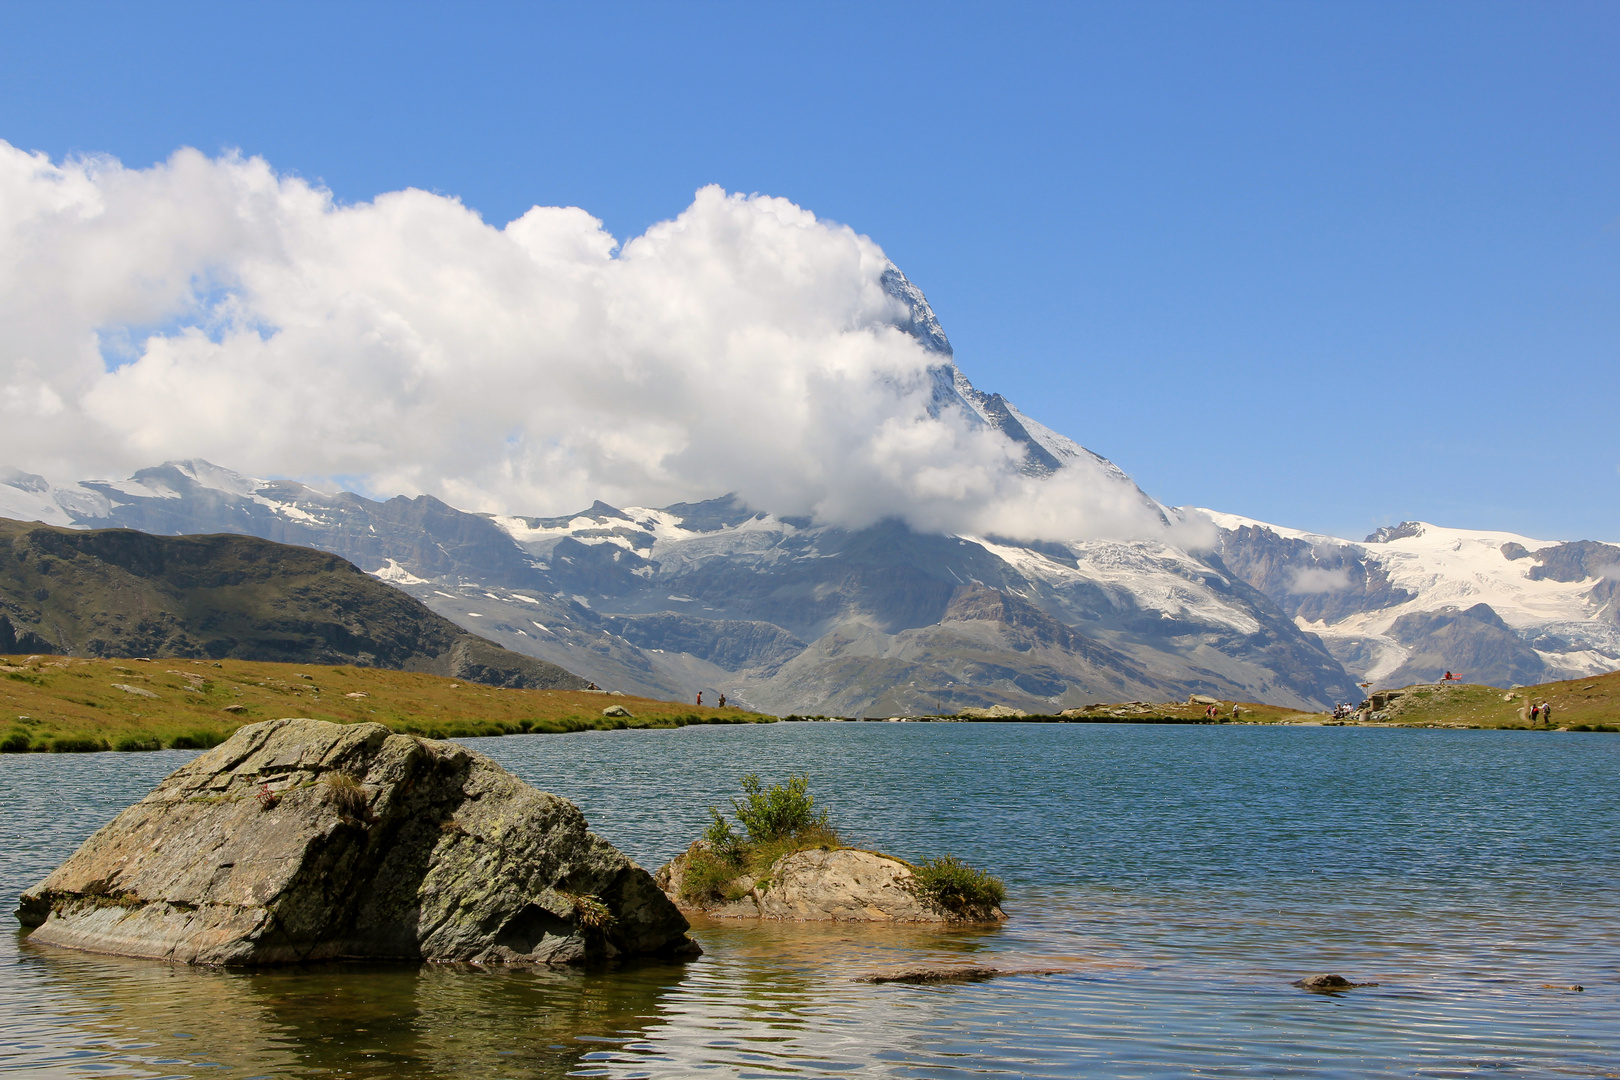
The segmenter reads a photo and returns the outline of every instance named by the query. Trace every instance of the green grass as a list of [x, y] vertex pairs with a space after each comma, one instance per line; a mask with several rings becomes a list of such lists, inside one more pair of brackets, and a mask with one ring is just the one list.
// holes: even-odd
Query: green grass
[[[1530, 729], [1525, 711], [1530, 704], [1546, 703], [1552, 706], [1553, 728], [1566, 727], [1573, 731], [1620, 731], [1620, 671], [1599, 676], [1534, 685], [1510, 690], [1474, 684], [1450, 685], [1420, 684], [1405, 688], [1405, 693], [1385, 708], [1385, 722], [1400, 726], [1513, 729]], [[1533, 730], [1546, 731], [1547, 726], [1537, 723]]]
[[[1531, 727], [1524, 713], [1528, 703], [1546, 702], [1553, 706], [1554, 728], [1567, 727], [1570, 731], [1620, 732], [1620, 671], [1598, 676], [1506, 690], [1480, 684], [1420, 684], [1405, 688], [1405, 693], [1384, 710], [1383, 724], [1394, 726], [1527, 730]], [[1089, 706], [1082, 711], [1080, 722], [1126, 722], [1179, 721], [1202, 718], [1204, 706], [1166, 703], [1145, 705], [1111, 704]], [[1257, 724], [1337, 723], [1326, 713], [1311, 713], [1256, 703], [1239, 703], [1239, 723]], [[1219, 712], [1224, 723], [1230, 716], [1231, 701], [1225, 701]], [[1059, 719], [1032, 716], [1032, 720]], [[1548, 730], [1539, 723], [1534, 730]]]
[[[243, 724], [285, 717], [303, 717], [343, 723], [378, 722], [397, 732], [440, 738], [559, 733], [615, 729], [670, 729], [699, 724], [770, 722], [776, 718], [735, 709], [694, 709], [688, 704], [580, 691], [500, 689], [433, 675], [357, 667], [239, 661], [98, 659], [30, 656], [0, 659], [0, 752], [203, 749], [217, 745]], [[632, 717], [603, 717], [603, 708], [623, 704]], [[119, 689], [115, 684], [147, 691], [142, 695]]]

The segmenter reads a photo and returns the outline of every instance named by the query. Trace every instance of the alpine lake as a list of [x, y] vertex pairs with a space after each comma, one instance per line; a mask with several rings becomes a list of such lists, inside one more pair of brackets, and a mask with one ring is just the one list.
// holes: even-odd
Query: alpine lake
[[[914, 859], [951, 853], [1006, 880], [1010, 921], [999, 928], [954, 930], [698, 922], [692, 931], [707, 952], [696, 961], [587, 971], [345, 964], [249, 971], [204, 969], [29, 946], [14, 920], [0, 938], [0, 1072], [37, 1077], [946, 1077], [1548, 1077], [1620, 1077], [1620, 736], [1468, 730], [1148, 725], [787, 723], [466, 740], [536, 786], [576, 801], [596, 831], [652, 870], [696, 837], [749, 771], [775, 782], [801, 770], [849, 843]], [[0, 888], [8, 913], [16, 898], [192, 752], [0, 756]], [[969, 984], [870, 984], [860, 977], [896, 968], [971, 965], [1027, 972]], [[1321, 971], [1372, 984], [1332, 995], [1307, 992], [1291, 982]]]

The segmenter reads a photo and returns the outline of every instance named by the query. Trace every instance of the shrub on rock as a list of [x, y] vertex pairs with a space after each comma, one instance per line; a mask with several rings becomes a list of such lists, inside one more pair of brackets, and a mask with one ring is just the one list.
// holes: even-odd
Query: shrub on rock
[[806, 774], [791, 775], [787, 783], [766, 787], [754, 773], [742, 777], [745, 798], [731, 800], [741, 831], [711, 806], [711, 825], [689, 850], [659, 869], [655, 881], [677, 903], [720, 918], [762, 918], [805, 921], [992, 922], [1006, 918], [1000, 907], [1006, 893], [1000, 881], [949, 856], [916, 866], [880, 853], [846, 848], [824, 810], [816, 810]]

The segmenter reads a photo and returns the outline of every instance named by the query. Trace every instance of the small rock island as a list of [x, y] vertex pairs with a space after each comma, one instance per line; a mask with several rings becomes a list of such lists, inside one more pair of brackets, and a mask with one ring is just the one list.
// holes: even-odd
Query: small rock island
[[88, 839], [74, 855], [22, 897], [17, 917], [33, 930], [28, 940], [86, 951], [205, 964], [254, 965], [352, 958], [560, 965], [635, 956], [692, 956], [702, 952], [687, 935], [688, 922], [646, 871], [592, 832], [572, 802], [534, 789], [483, 755], [452, 743], [392, 733], [380, 724], [343, 725], [307, 719], [281, 719], [242, 727], [228, 741], [190, 762]]
[[745, 800], [732, 800], [741, 833], [713, 807], [711, 827], [689, 849], [659, 869], [654, 880], [681, 909], [714, 918], [887, 923], [985, 924], [1003, 921], [1004, 885], [997, 879], [947, 856], [914, 865], [886, 854], [845, 847], [824, 812], [815, 810], [806, 775], [795, 775], [785, 784], [766, 788], [754, 773], [742, 778]]

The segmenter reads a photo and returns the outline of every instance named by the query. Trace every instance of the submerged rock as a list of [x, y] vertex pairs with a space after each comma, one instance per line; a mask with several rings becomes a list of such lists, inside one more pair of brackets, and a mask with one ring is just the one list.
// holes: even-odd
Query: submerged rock
[[1376, 987], [1378, 983], [1354, 983], [1337, 974], [1324, 973], [1309, 976], [1303, 979], [1295, 981], [1293, 985], [1313, 992], [1330, 993], [1347, 989], [1365, 987]]
[[484, 756], [452, 743], [393, 734], [381, 725], [282, 719], [242, 727], [228, 741], [183, 767], [93, 836], [44, 881], [24, 894], [16, 916], [33, 930], [28, 940], [89, 951], [208, 964], [262, 964], [344, 958], [566, 964], [620, 956], [697, 954], [686, 920], [644, 870], [591, 831], [573, 803], [534, 789]]
[[[734, 898], [693, 905], [681, 898], [690, 851], [660, 868], [655, 879], [671, 900], [710, 917], [807, 921], [921, 923], [961, 922], [935, 907], [908, 887], [914, 872], [901, 861], [872, 852], [843, 848], [830, 850], [814, 849], [791, 853], [777, 860], [762, 878], [738, 877], [724, 891]], [[997, 908], [988, 921], [1001, 921], [1007, 917]]]
[[1042, 976], [1066, 973], [1064, 969], [1052, 968], [1002, 969], [980, 966], [969, 965], [950, 967], [925, 967], [900, 969], [861, 976], [855, 981], [874, 984], [900, 983], [921, 985], [962, 982], [978, 982], [1000, 977], [1025, 976]]

